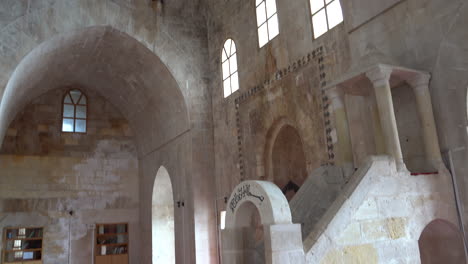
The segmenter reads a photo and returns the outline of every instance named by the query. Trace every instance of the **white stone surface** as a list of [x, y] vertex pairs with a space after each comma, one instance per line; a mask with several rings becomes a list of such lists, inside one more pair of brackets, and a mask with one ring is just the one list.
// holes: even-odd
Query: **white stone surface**
[[[332, 258], [339, 259], [345, 258], [345, 254], [351, 254], [353, 258], [359, 256], [364, 256], [368, 258], [369, 263], [411, 263], [419, 261], [418, 239], [425, 226], [434, 219], [445, 219], [453, 223], [457, 222], [456, 213], [453, 203], [453, 193], [449, 187], [442, 191], [439, 186], [450, 186], [446, 183], [442, 183], [450, 180], [447, 175], [411, 176], [407, 173], [396, 172], [395, 163], [384, 157], [368, 159], [367, 168], [360, 170], [351, 178], [357, 185], [345, 186], [344, 193], [349, 190], [350, 194], [346, 199], [336, 201], [335, 206], [329, 209], [329, 214], [334, 215], [330, 220], [323, 219], [319, 223], [323, 228], [321, 233], [312, 233], [305, 241], [307, 263], [328, 263]], [[437, 186], [443, 195], [436, 198], [425, 195], [430, 186]], [[397, 183], [401, 188], [387, 189]]]

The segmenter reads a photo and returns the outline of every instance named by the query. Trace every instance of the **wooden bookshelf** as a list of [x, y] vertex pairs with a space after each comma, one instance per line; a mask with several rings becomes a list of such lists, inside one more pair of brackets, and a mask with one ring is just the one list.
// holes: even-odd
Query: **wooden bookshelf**
[[110, 224], [96, 224], [96, 245], [95, 264], [128, 264], [129, 236], [128, 223], [114, 223]]
[[42, 257], [43, 227], [8, 227], [4, 229], [2, 263], [7, 264], [42, 264]]

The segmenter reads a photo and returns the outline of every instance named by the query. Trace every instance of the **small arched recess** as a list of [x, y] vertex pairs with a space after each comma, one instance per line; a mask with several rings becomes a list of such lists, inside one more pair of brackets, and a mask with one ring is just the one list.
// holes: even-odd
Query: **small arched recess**
[[418, 241], [421, 261], [421, 264], [453, 263], [465, 263], [465, 252], [463, 240], [461, 232], [455, 225], [445, 220], [437, 219], [427, 225], [424, 229]]
[[297, 130], [291, 122], [285, 118], [281, 118], [272, 126], [267, 135], [267, 142], [265, 148], [265, 160], [267, 179], [275, 183], [280, 188], [287, 198], [289, 202], [307, 178], [307, 163], [302, 140]]

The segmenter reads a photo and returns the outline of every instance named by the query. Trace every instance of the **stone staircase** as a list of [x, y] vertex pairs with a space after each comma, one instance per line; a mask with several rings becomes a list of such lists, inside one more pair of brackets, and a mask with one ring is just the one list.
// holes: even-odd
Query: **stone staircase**
[[302, 235], [304, 240], [313, 230], [315, 226], [320, 220], [334, 201], [335, 201], [346, 182], [342, 169], [340, 167], [332, 166], [323, 166], [313, 171], [289, 203], [292, 215], [293, 223], [300, 223], [302, 226]]

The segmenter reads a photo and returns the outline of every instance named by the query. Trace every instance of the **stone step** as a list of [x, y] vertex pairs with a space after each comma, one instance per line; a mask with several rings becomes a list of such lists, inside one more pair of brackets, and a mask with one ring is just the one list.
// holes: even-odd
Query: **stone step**
[[289, 203], [292, 215], [293, 223], [297, 223], [302, 225], [302, 235], [304, 240], [307, 237], [309, 233], [313, 231], [315, 226], [338, 196], [340, 191], [345, 183], [345, 178], [342, 169], [336, 166], [322, 166], [313, 171]]

